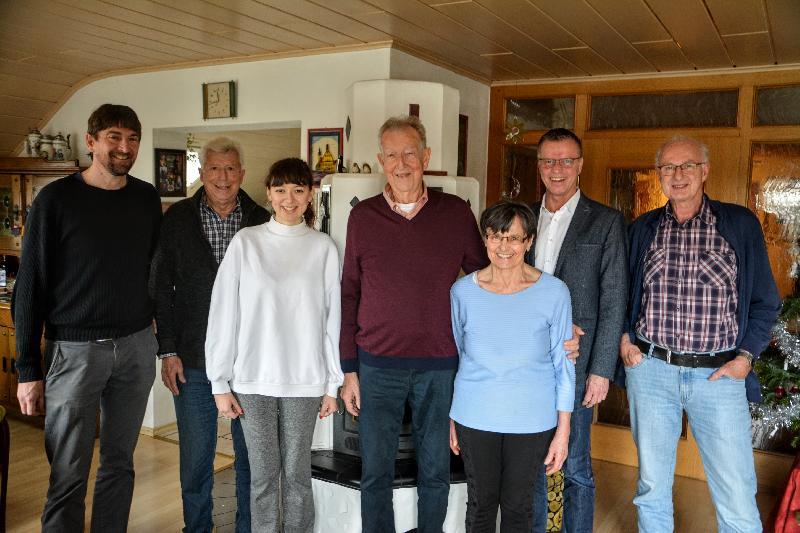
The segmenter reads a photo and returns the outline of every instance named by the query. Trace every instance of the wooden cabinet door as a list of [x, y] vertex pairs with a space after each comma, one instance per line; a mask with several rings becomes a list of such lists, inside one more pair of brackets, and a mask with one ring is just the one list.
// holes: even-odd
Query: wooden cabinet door
[[12, 378], [10, 353], [8, 347], [9, 347], [8, 336], [9, 328], [5, 326], [0, 326], [0, 362], [2, 366], [0, 366], [0, 404], [9, 405], [11, 400], [10, 391], [10, 385]]
[[16, 370], [16, 346], [15, 329], [10, 327], [7, 330], [8, 348], [8, 353], [11, 361], [9, 371], [9, 403], [14, 407], [18, 409], [19, 405], [17, 398], [18, 374]]

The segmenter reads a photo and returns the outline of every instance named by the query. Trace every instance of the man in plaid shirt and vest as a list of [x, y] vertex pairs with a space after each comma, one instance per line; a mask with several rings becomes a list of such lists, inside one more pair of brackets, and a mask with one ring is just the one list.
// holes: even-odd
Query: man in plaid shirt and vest
[[673, 531], [672, 484], [684, 410], [699, 447], [717, 516], [719, 531], [762, 532], [755, 496], [757, 487], [752, 452], [748, 400], [759, 400], [758, 382], [752, 371], [753, 360], [767, 346], [780, 304], [758, 219], [742, 206], [710, 200], [703, 191], [710, 169], [708, 147], [694, 139], [677, 135], [663, 144], [656, 154], [656, 165], [667, 204], [638, 218], [630, 228], [631, 250], [629, 264], [631, 277], [628, 331], [621, 339], [621, 357], [624, 364], [633, 433], [640, 466], [635, 502], [640, 532]]

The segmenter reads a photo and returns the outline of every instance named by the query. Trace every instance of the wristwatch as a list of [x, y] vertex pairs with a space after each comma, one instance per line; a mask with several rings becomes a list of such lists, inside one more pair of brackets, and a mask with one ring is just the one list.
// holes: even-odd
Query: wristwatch
[[753, 354], [746, 350], [740, 349], [737, 355], [745, 357], [750, 365], [751, 369], [753, 366], [754, 357]]
[[165, 359], [165, 358], [177, 356], [177, 353], [175, 352], [168, 352], [170, 353], [157, 354], [157, 358], [160, 359]]

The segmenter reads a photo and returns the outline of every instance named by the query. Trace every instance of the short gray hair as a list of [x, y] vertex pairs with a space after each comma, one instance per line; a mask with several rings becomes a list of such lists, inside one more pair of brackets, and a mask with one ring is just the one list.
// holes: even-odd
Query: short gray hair
[[657, 166], [661, 165], [661, 155], [666, 148], [674, 144], [685, 143], [693, 145], [701, 152], [704, 162], [708, 162], [710, 158], [710, 152], [708, 146], [701, 141], [695, 138], [679, 134], [671, 137], [664, 142], [657, 150], [655, 158], [655, 165]]
[[221, 153], [236, 152], [241, 166], [243, 163], [243, 152], [241, 144], [230, 138], [222, 136], [214, 138], [204, 144], [199, 154], [200, 167], [203, 168], [209, 152]]
[[383, 136], [386, 132], [410, 128], [416, 131], [420, 138], [421, 142], [420, 150], [424, 150], [427, 146], [426, 139], [426, 131], [424, 126], [418, 117], [414, 116], [403, 115], [401, 116], [391, 117], [385, 121], [379, 130], [378, 136], [379, 142], [379, 148], [382, 151], [381, 141]]

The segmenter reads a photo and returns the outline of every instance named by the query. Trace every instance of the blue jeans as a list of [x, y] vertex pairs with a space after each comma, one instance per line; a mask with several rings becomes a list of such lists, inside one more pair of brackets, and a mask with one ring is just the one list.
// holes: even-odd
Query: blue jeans
[[[576, 404], [570, 420], [570, 437], [568, 447], [568, 456], [562, 469], [564, 476], [563, 505], [563, 521], [562, 530], [571, 533], [591, 532], [593, 528], [593, 521], [595, 494], [595, 483], [593, 475], [590, 447], [591, 441], [590, 435], [594, 409], [581, 406], [585, 390], [585, 383], [576, 386]], [[546, 532], [548, 507], [547, 490], [547, 478], [542, 468], [536, 478], [534, 489], [534, 533]]]
[[[180, 446], [180, 475], [184, 522], [184, 533], [210, 533], [213, 527], [212, 512], [213, 465], [217, 441], [217, 423], [218, 413], [205, 370], [184, 367], [185, 384], [178, 381], [179, 394], [174, 399]], [[250, 474], [247, 451], [240, 421], [236, 419], [231, 421], [231, 428], [235, 457], [237, 507], [236, 518], [236, 533], [250, 533]]]
[[450, 481], [449, 417], [455, 370], [414, 370], [377, 368], [362, 364], [359, 371], [361, 403], [359, 425], [362, 459], [361, 498], [362, 532], [367, 533], [390, 533], [395, 531], [392, 494], [399, 435], [406, 399], [411, 406], [418, 473], [417, 489], [418, 501], [417, 525], [419, 533], [441, 533], [447, 510]]
[[639, 463], [639, 476], [635, 499], [639, 531], [649, 533], [673, 531], [673, 484], [678, 440], [681, 432], [682, 412], [686, 411], [690, 427], [698, 445], [715, 507], [719, 532], [761, 532], [762, 528], [755, 498], [757, 488], [751, 439], [751, 425], [744, 380], [735, 380], [724, 377], [716, 381], [707, 381], [715, 369], [678, 367], [645, 355], [641, 363], [625, 370], [633, 436], [636, 444]]

